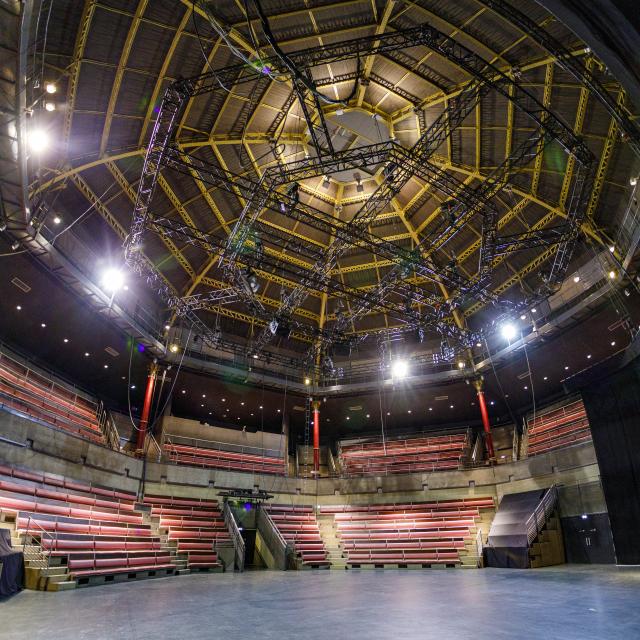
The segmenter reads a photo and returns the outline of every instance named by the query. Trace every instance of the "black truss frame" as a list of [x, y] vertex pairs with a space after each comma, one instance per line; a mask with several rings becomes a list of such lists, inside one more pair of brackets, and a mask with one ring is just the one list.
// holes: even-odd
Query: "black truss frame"
[[[410, 330], [420, 328], [437, 331], [445, 338], [453, 338], [462, 349], [475, 337], [451, 322], [451, 312], [471, 298], [499, 303], [487, 287], [495, 258], [507, 251], [534, 246], [559, 245], [544, 289], [536, 293], [539, 298], [558, 286], [566, 272], [585, 212], [595, 173], [594, 155], [573, 131], [524, 87], [486, 60], [428, 24], [417, 27], [298, 51], [288, 55], [304, 74], [323, 64], [379, 53], [405, 60], [404, 48], [422, 45], [434, 51], [467, 72], [473, 79], [446, 107], [410, 150], [392, 141], [339, 153], [333, 149], [325, 123], [323, 142], [315, 135], [308, 96], [276, 56], [255, 65], [235, 65], [172, 83], [166, 90], [147, 150], [137, 196], [130, 234], [125, 242], [125, 256], [130, 266], [153, 282], [163, 299], [180, 314], [202, 325], [194, 311], [206, 304], [242, 301], [267, 325], [248, 347], [252, 354], [259, 354], [271, 340], [278, 323], [286, 323], [327, 348], [337, 340], [357, 339], [346, 331], [348, 325], [371, 310], [383, 311], [407, 324]], [[232, 173], [174, 148], [172, 140], [180, 117], [189, 98], [243, 82], [259, 82], [251, 100], [264, 94], [273, 75], [291, 81], [294, 89], [268, 131], [273, 136], [296, 99], [304, 107], [317, 156], [269, 168], [257, 179]], [[537, 125], [537, 132], [515, 150], [513, 154], [474, 190], [430, 162], [432, 156], [489, 91], [496, 91], [514, 103]], [[497, 232], [499, 213], [490, 200], [508, 183], [511, 175], [554, 140], [578, 161], [564, 225], [513, 237], [499, 238]], [[175, 221], [150, 215], [150, 208], [159, 172], [165, 167], [195, 175], [207, 184], [232, 192], [246, 203], [227, 239], [213, 238], [199, 230]], [[147, 229], [220, 253], [229, 287], [226, 293], [178, 298], [138, 250]], [[453, 200], [449, 225], [440, 225], [411, 250], [394, 245], [370, 232], [368, 228], [414, 174], [419, 176]], [[317, 175], [326, 175], [371, 164], [384, 166], [381, 183], [348, 223], [300, 201], [298, 195], [277, 190], [283, 186]], [[268, 312], [246, 282], [245, 269], [283, 271], [283, 262], [258, 247], [257, 237], [277, 247], [284, 241], [310, 261], [308, 268], [286, 262], [286, 270], [297, 284], [288, 292], [275, 312]], [[331, 275], [344, 251], [356, 245], [395, 264], [375, 289], [366, 291], [346, 287]], [[478, 272], [474, 278], [461, 277], [454, 263], [443, 267], [436, 263], [434, 255], [478, 212], [483, 220]], [[354, 303], [351, 313], [337, 318], [332, 329], [321, 331], [291, 318], [310, 290], [344, 296]], [[332, 235], [335, 241], [324, 251], [316, 250], [267, 225], [260, 217], [264, 209], [274, 209]], [[409, 273], [450, 291], [435, 293], [405, 281]], [[404, 306], [387, 300], [392, 293], [405, 300]], [[315, 111], [323, 112], [316, 98], [312, 98]], [[345, 74], [345, 79], [359, 81], [357, 75]]]

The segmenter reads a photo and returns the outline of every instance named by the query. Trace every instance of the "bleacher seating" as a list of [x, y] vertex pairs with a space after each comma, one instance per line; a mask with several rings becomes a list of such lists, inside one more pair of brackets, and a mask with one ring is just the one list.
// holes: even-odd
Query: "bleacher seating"
[[171, 554], [162, 544], [142, 515], [134, 511], [135, 494], [67, 480], [53, 475], [0, 466], [0, 511], [5, 515], [14, 515], [17, 534], [26, 534], [38, 542], [45, 557], [55, 558], [68, 568], [70, 576], [81, 584], [93, 577], [147, 571], [166, 575], [174, 573], [175, 567]]
[[533, 456], [564, 447], [580, 443], [591, 441], [591, 434], [583, 401], [579, 399], [562, 407], [539, 413], [528, 422], [528, 444], [527, 451], [529, 456]]
[[285, 460], [282, 454], [272, 451], [273, 455], [269, 455], [266, 450], [256, 449], [257, 453], [252, 453], [232, 450], [234, 445], [197, 439], [181, 438], [177, 436], [166, 440], [163, 445], [163, 451], [170, 461], [181, 464], [220, 469], [231, 471], [240, 471], [278, 475], [284, 475]]
[[274, 523], [286, 541], [292, 543], [296, 554], [303, 566], [316, 567], [323, 567], [329, 565], [326, 552], [313, 507], [309, 506], [294, 506], [273, 504], [268, 506], [268, 511]]
[[105, 440], [100, 428], [97, 416], [98, 404], [77, 394], [50, 378], [44, 376], [0, 351], [0, 407], [19, 413], [39, 422], [100, 444], [104, 444]]
[[354, 505], [320, 506], [320, 515], [333, 515], [337, 534], [348, 565], [355, 567], [363, 565], [386, 566], [420, 565], [424, 566], [439, 565], [455, 566], [462, 563], [461, 555], [473, 539], [483, 509], [494, 509], [493, 498], [466, 498], [448, 501], [379, 505]]
[[468, 431], [447, 435], [425, 435], [401, 439], [387, 440], [383, 443], [380, 439], [362, 441], [353, 443], [345, 442], [339, 445], [339, 457], [344, 475], [363, 475], [429, 472], [459, 468], [464, 458], [468, 445]]
[[158, 517], [161, 532], [166, 531], [169, 543], [176, 545], [177, 553], [187, 555], [187, 568], [191, 570], [222, 569], [217, 550], [220, 545], [231, 545], [231, 538], [217, 500], [191, 499], [155, 496], [144, 496], [144, 503], [150, 505], [152, 517]]

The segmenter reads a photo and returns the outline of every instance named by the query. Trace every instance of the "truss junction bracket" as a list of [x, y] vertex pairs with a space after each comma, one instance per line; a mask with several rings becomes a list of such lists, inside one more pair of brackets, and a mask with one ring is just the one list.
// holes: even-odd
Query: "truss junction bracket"
[[[410, 332], [430, 330], [465, 350], [475, 339], [475, 334], [451, 321], [453, 313], [473, 300], [505, 306], [488, 288], [496, 259], [506, 253], [534, 246], [558, 246], [544, 286], [527, 302], [545, 297], [564, 279], [585, 214], [595, 175], [595, 158], [582, 139], [519, 82], [434, 27], [427, 25], [302, 50], [286, 54], [301, 73], [309, 74], [312, 67], [421, 45], [448, 59], [471, 76], [471, 81], [446, 107], [409, 150], [392, 141], [339, 152], [317, 139], [316, 156], [270, 168], [257, 180], [236, 174], [183, 152], [174, 145], [175, 133], [189, 98], [272, 76], [288, 78], [301, 105], [308, 99], [295, 87], [296, 79], [278, 56], [256, 59], [256, 64], [232, 65], [194, 77], [174, 81], [165, 92], [149, 142], [138, 187], [131, 228], [124, 244], [127, 263], [152, 283], [164, 301], [180, 315], [203, 327], [195, 311], [213, 305], [243, 302], [265, 326], [244, 350], [258, 356], [281, 328], [288, 325], [321, 346], [320, 360], [336, 342], [361, 341], [363, 332], [350, 334], [348, 330], [362, 316], [376, 309], [397, 317]], [[476, 188], [469, 187], [432, 163], [432, 156], [490, 91], [499, 92], [534, 122], [536, 131]], [[497, 235], [498, 213], [492, 201], [516, 173], [541, 152], [548, 141], [558, 142], [577, 163], [563, 226], [502, 238]], [[193, 227], [151, 214], [151, 206], [160, 171], [165, 167], [188, 174], [236, 196], [244, 205], [227, 239], [214, 238]], [[152, 264], [142, 259], [140, 250], [145, 232], [151, 230], [208, 248], [219, 255], [228, 286], [208, 293], [179, 297]], [[411, 251], [370, 233], [369, 226], [414, 175], [424, 179], [453, 203], [436, 227], [425, 234]], [[297, 184], [306, 178], [360, 168], [373, 164], [383, 166], [380, 185], [347, 222], [300, 202]], [[342, 256], [350, 247], [360, 247], [393, 264], [391, 270], [369, 291], [345, 287], [332, 274]], [[478, 272], [473, 278], [461, 275], [454, 260], [440, 265], [446, 244], [478, 213], [483, 220]], [[332, 327], [319, 329], [291, 320], [310, 290], [351, 298], [352, 312], [337, 318]], [[333, 235], [334, 241], [322, 251], [263, 224], [261, 213], [268, 208]], [[283, 270], [294, 284], [275, 311], [267, 311], [246, 272], [266, 267], [273, 273]], [[277, 249], [294, 247], [308, 267], [282, 262], [264, 252], [262, 239]], [[406, 283], [410, 273], [427, 286]], [[391, 296], [405, 300], [404, 305], [390, 300]]]

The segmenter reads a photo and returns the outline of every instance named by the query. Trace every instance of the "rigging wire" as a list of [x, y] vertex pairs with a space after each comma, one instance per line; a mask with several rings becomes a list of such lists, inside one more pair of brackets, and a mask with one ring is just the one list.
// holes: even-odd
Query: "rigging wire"
[[317, 88], [312, 79], [305, 77], [278, 44], [270, 27], [269, 21], [261, 5], [260, 0], [253, 0], [253, 3], [259, 16], [262, 28], [267, 40], [280, 60], [293, 76], [294, 84], [296, 81], [301, 84], [309, 91], [323, 101], [329, 104], [340, 105], [346, 105], [350, 100], [354, 98], [359, 86], [359, 79], [361, 71], [361, 63], [359, 54], [357, 57], [357, 69], [356, 78], [351, 91], [347, 97], [343, 99], [334, 99], [321, 93]]

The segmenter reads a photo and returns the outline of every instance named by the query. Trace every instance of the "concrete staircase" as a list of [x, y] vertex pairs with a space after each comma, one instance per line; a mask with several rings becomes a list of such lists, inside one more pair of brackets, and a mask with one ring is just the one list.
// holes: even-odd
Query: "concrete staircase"
[[191, 573], [188, 567], [188, 555], [178, 553], [177, 548], [177, 541], [169, 540], [168, 529], [159, 527], [160, 516], [151, 516], [149, 505], [138, 505], [136, 510], [142, 515], [144, 524], [150, 525], [153, 536], [159, 536], [161, 544], [160, 551], [167, 553], [171, 556], [171, 563], [176, 566], [176, 575], [187, 575]]
[[327, 554], [327, 558], [331, 563], [330, 568], [336, 570], [344, 570], [347, 568], [345, 559], [340, 541], [338, 537], [334, 522], [334, 517], [331, 515], [325, 515], [317, 514], [317, 520], [319, 529]]
[[460, 555], [461, 563], [457, 568], [468, 569], [483, 568], [483, 559], [481, 555], [478, 555], [478, 550], [477, 537], [479, 531], [482, 541], [482, 547], [487, 543], [489, 531], [495, 514], [495, 510], [483, 509], [480, 513], [480, 517], [475, 527], [470, 530], [471, 538], [465, 544], [464, 549], [460, 550]]
[[529, 553], [531, 568], [536, 568], [564, 564], [565, 560], [564, 546], [559, 516], [556, 510], [551, 516], [530, 547]]

